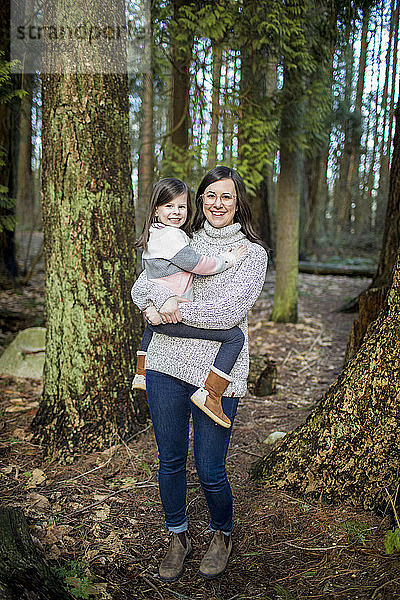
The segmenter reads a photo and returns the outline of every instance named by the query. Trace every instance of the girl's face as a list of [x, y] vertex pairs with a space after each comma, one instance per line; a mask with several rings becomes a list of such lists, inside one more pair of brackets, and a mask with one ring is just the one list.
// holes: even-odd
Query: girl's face
[[166, 204], [161, 205], [156, 208], [155, 215], [162, 224], [178, 228], [183, 226], [187, 219], [187, 195], [183, 193]]
[[208, 222], [215, 228], [221, 228], [233, 224], [236, 210], [236, 193], [234, 183], [232, 179], [221, 179], [209, 185], [205, 190], [203, 194], [203, 212]]

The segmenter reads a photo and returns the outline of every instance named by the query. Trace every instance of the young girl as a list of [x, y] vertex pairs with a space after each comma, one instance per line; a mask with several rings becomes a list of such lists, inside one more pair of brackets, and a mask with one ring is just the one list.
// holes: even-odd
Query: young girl
[[[190, 226], [192, 211], [189, 187], [183, 182], [174, 178], [166, 178], [155, 184], [150, 200], [149, 209], [142, 232], [135, 246], [144, 250], [142, 259], [148, 280], [171, 289], [178, 296], [193, 300], [192, 285], [194, 274], [205, 276], [219, 273], [233, 266], [247, 251], [246, 246], [242, 245], [214, 257], [200, 255], [189, 246]], [[197, 390], [190, 398], [197, 406], [217, 423], [226, 428], [231, 427], [231, 421], [223, 412], [221, 402], [222, 395], [231, 380], [229, 374], [244, 344], [244, 334], [238, 326], [227, 330], [203, 329], [186, 325], [182, 323], [153, 325], [147, 323], [140, 349], [137, 353], [137, 369], [131, 388], [145, 390], [145, 356], [154, 332], [176, 337], [204, 339], [221, 342], [220, 348], [203, 387]], [[158, 319], [159, 315], [154, 306], [150, 305], [145, 311], [146, 320]]]

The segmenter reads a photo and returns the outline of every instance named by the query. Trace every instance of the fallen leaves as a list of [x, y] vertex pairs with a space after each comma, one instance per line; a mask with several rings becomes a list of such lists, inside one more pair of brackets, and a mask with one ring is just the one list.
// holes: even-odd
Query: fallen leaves
[[37, 468], [33, 470], [31, 475], [27, 482], [26, 487], [28, 489], [34, 488], [44, 483], [44, 482], [47, 478], [46, 474], [40, 469]]

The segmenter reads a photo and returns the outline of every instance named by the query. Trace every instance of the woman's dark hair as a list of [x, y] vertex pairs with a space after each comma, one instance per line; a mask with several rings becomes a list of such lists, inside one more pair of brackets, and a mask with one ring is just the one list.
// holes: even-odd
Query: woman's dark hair
[[193, 231], [197, 231], [202, 228], [206, 219], [203, 210], [203, 206], [202, 195], [207, 187], [211, 184], [222, 179], [231, 179], [234, 183], [236, 194], [236, 210], [234, 222], [240, 222], [243, 232], [250, 241], [263, 244], [261, 240], [254, 230], [251, 223], [251, 210], [247, 200], [247, 195], [245, 185], [242, 178], [236, 170], [225, 166], [216, 166], [207, 173], [202, 180], [197, 191], [196, 198], [196, 212], [194, 218], [192, 227]]
[[150, 199], [148, 210], [141, 234], [135, 244], [135, 248], [141, 248], [146, 249], [149, 238], [149, 234], [150, 226], [157, 221], [155, 214], [157, 207], [167, 204], [182, 194], [186, 194], [187, 202], [187, 217], [185, 223], [181, 228], [190, 238], [192, 235], [191, 221], [193, 212], [191, 201], [191, 197], [189, 188], [185, 182], [175, 178], [164, 178], [154, 185]]

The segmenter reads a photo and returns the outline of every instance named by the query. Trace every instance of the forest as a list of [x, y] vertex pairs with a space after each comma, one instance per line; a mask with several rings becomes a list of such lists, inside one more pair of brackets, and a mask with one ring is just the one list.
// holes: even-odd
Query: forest
[[[399, 600], [400, 486], [400, 196], [399, 0], [90, 0], [8, 0], [1, 3], [0, 80], [0, 600], [56, 600], [76, 598], [190, 600], [349, 600]], [[180, 580], [163, 582], [156, 569], [168, 544], [158, 486], [159, 458], [145, 393], [131, 388], [145, 320], [131, 299], [131, 289], [143, 267], [136, 241], [143, 229], [154, 184], [167, 176], [186, 181], [193, 200], [202, 177], [217, 164], [235, 169], [244, 180], [254, 228], [270, 258], [266, 281], [248, 316], [250, 367], [247, 395], [241, 398], [228, 453], [227, 468], [234, 496], [233, 550], [226, 571], [215, 580], [198, 577], [200, 558], [207, 546], [208, 513], [193, 460], [193, 430], [189, 436], [187, 507], [194, 549]]]

